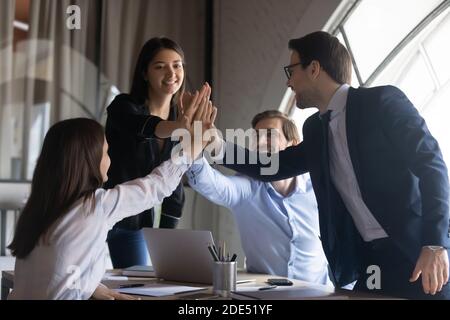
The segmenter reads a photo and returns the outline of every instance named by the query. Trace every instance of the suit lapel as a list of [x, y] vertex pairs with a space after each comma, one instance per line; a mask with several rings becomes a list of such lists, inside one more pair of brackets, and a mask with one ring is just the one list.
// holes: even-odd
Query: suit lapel
[[362, 184], [361, 182], [360, 167], [358, 149], [358, 142], [360, 121], [361, 119], [360, 114], [361, 110], [360, 95], [361, 89], [355, 89], [350, 87], [349, 89], [346, 107], [346, 131], [348, 147], [351, 160], [358, 184], [361, 190]]

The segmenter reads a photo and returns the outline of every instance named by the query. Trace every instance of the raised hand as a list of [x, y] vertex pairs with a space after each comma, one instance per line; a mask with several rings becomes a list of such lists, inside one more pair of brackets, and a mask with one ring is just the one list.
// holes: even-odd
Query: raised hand
[[177, 109], [178, 115], [177, 113], [177, 118], [181, 118], [184, 115], [185, 111], [185, 106], [189, 106], [191, 103], [194, 96], [194, 95], [187, 91], [185, 91], [180, 98], [180, 99], [177, 105]]
[[213, 106], [212, 102], [204, 99], [201, 103], [195, 114], [193, 118], [193, 124], [191, 128], [191, 153], [192, 159], [196, 159], [200, 154], [201, 152], [209, 142], [211, 134], [207, 135], [205, 133], [209, 130], [214, 129], [214, 123], [217, 113], [217, 108]]
[[181, 98], [177, 106], [177, 111], [178, 115], [176, 121], [160, 121], [155, 128], [155, 136], [162, 139], [171, 137], [177, 129], [189, 129], [191, 125], [193, 117], [202, 100], [205, 96], [209, 98], [210, 93], [210, 89], [209, 85], [205, 84], [201, 89], [199, 93], [198, 91], [193, 95], [188, 93]]
[[179, 119], [183, 118], [183, 124], [187, 121], [189, 122], [189, 126], [184, 127], [188, 129], [190, 126], [192, 124], [193, 118], [204, 99], [208, 101], [211, 93], [211, 88], [209, 84], [205, 83], [200, 90], [195, 92], [195, 95], [188, 92], [184, 92], [182, 96], [178, 105], [178, 115]]

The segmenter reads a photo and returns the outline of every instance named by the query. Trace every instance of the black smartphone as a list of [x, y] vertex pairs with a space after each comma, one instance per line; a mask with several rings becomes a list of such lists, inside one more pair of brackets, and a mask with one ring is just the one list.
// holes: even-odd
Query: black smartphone
[[267, 282], [268, 283], [271, 285], [284, 286], [289, 286], [293, 285], [293, 282], [287, 279], [283, 278], [270, 278], [272, 279], [268, 279]]

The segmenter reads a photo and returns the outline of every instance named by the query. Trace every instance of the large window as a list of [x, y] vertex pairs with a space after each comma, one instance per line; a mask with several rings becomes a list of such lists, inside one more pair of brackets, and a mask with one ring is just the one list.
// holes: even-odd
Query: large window
[[363, 0], [358, 3], [353, 12], [343, 24], [339, 28], [341, 33], [345, 33], [347, 39], [350, 44], [353, 55], [362, 80], [364, 83], [395, 47], [443, 0], [397, 0], [393, 1], [389, 0]]
[[[425, 119], [430, 130], [439, 143], [447, 164], [450, 164], [450, 145], [448, 121], [450, 117], [450, 43], [449, 39], [450, 31], [450, 0], [432, 0], [427, 1], [417, 0], [361, 0], [355, 2], [334, 29], [329, 31], [335, 34], [348, 49], [352, 56], [354, 69], [352, 83], [354, 87], [363, 86], [394, 85], [403, 90]], [[303, 111], [295, 108], [292, 103], [291, 113], [300, 129], [305, 119], [316, 110]]]

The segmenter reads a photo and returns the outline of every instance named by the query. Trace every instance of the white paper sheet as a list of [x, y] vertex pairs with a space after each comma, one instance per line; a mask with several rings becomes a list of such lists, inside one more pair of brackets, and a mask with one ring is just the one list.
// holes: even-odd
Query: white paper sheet
[[148, 284], [142, 287], [128, 288], [114, 289], [119, 292], [126, 294], [141, 295], [159, 297], [172, 295], [180, 293], [202, 290], [206, 288], [197, 287], [185, 286], [166, 284], [157, 283], [153, 284]]

